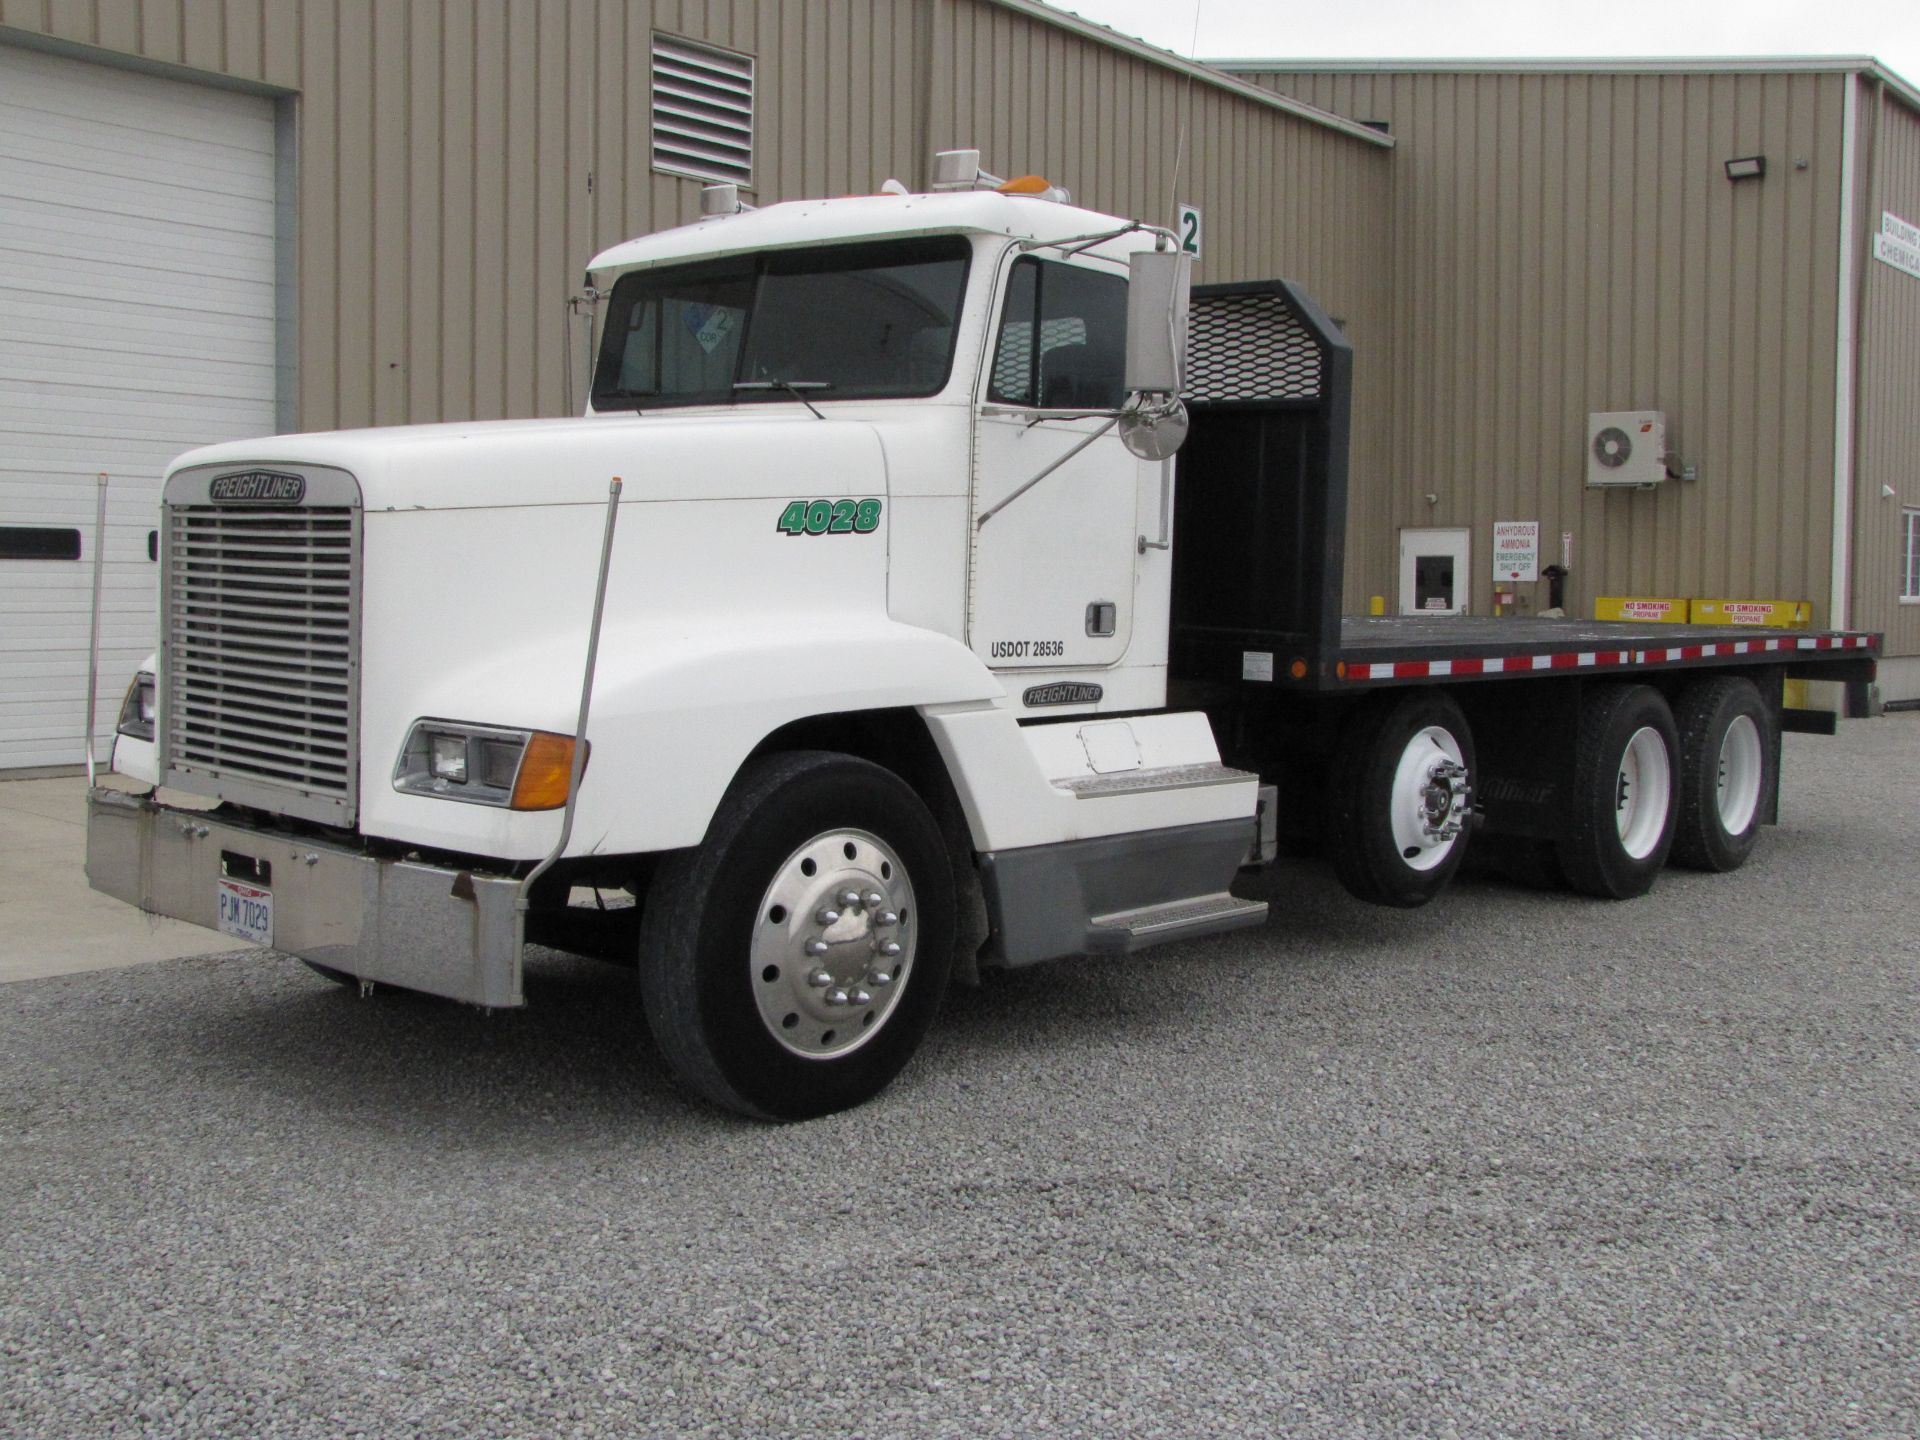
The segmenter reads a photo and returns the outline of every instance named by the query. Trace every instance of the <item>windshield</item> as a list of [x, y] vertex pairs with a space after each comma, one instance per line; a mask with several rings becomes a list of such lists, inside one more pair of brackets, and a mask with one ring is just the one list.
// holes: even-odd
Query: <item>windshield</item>
[[627, 274], [613, 287], [594, 380], [595, 409], [643, 408], [765, 400], [905, 398], [933, 395], [945, 386], [951, 368], [971, 246], [962, 237], [939, 238], [766, 252]]

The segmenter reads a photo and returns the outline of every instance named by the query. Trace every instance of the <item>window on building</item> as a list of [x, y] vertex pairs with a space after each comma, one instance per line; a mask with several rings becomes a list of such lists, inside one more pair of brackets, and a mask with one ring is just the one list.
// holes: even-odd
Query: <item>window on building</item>
[[1053, 409], [1117, 409], [1124, 401], [1127, 283], [1123, 278], [1057, 262], [1023, 258], [1016, 262], [1009, 280], [987, 398], [998, 403]]
[[652, 165], [658, 170], [719, 182], [752, 185], [754, 59], [656, 33], [652, 50]]
[[1901, 598], [1903, 602], [1920, 603], [1920, 509], [1907, 509], [1902, 512], [1903, 528], [1903, 554]]
[[0, 526], [0, 560], [77, 560], [81, 558], [81, 534], [78, 529], [36, 526]]

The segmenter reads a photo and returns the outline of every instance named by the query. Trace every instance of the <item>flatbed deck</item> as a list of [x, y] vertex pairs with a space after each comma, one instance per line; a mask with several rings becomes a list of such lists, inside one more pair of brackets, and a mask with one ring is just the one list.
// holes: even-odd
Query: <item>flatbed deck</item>
[[1349, 617], [1340, 620], [1338, 650], [1320, 670], [1333, 687], [1414, 682], [1438, 678], [1491, 678], [1516, 672], [1748, 664], [1781, 664], [1814, 672], [1812, 678], [1848, 679], [1839, 661], [1872, 658], [1878, 651], [1880, 636], [1861, 632], [1803, 632], [1761, 628], [1521, 617], [1417, 616]]

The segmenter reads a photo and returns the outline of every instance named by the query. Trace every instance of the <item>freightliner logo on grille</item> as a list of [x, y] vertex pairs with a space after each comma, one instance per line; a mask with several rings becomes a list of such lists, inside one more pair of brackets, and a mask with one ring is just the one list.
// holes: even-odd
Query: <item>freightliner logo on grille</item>
[[210, 484], [209, 497], [211, 501], [238, 501], [279, 504], [298, 504], [304, 497], [307, 484], [303, 476], [267, 471], [250, 471], [228, 474], [214, 478]]

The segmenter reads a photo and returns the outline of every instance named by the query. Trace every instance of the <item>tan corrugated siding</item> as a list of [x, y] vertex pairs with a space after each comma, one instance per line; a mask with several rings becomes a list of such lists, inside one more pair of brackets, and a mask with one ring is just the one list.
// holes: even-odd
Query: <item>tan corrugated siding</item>
[[632, 235], [684, 222], [697, 215], [699, 182], [657, 173], [650, 167], [650, 48], [655, 30], [756, 57], [756, 198], [869, 191], [890, 173], [912, 179], [921, 163], [920, 74], [928, 58], [923, 9], [915, 0], [828, 0], [815, 4], [544, 0], [539, 5], [419, 0], [0, 0], [0, 24], [132, 57], [270, 85], [298, 94], [300, 423], [311, 428], [562, 412], [570, 360], [576, 404], [584, 385], [579, 331], [569, 354], [562, 306], [593, 252]]
[[[1889, 211], [1910, 223], [1920, 224], [1920, 116], [1890, 94], [1877, 96], [1869, 83], [1863, 105], [1862, 139], [1861, 286], [1852, 598], [1856, 625], [1885, 631], [1888, 656], [1920, 656], [1920, 605], [1900, 604], [1903, 510], [1920, 508], [1920, 280], [1871, 256], [1872, 237]], [[1882, 486], [1892, 486], [1895, 496], [1883, 496]]]
[[[1600, 74], [1419, 72], [1256, 74], [1254, 82], [1355, 119], [1388, 120], [1396, 140], [1396, 525], [1471, 525], [1476, 609], [1487, 606], [1489, 528], [1496, 519], [1539, 519], [1549, 560], [1564, 530], [1575, 534], [1570, 603], [1586, 611], [1595, 595], [1647, 593], [1813, 600], [1823, 621], [1829, 587], [1843, 76], [1835, 74]], [[1663, 409], [1673, 449], [1699, 466], [1700, 480], [1647, 493], [1589, 492], [1584, 485], [1588, 411]], [[1724, 159], [1759, 152], [1770, 160], [1766, 179], [1734, 185], [1723, 174]]]
[[[1173, 197], [1203, 206], [1208, 230], [1201, 281], [1282, 275], [1304, 282], [1349, 329], [1358, 353], [1350, 605], [1362, 602], [1391, 558], [1383, 479], [1393, 465], [1386, 268], [1391, 240], [1391, 152], [987, 0], [543, 0], [540, 4], [429, 0], [0, 0], [0, 23], [79, 44], [277, 87], [298, 94], [300, 424], [311, 428], [562, 412], [569, 358], [576, 405], [584, 385], [579, 331], [569, 354], [562, 307], [592, 253], [624, 238], [695, 218], [700, 183], [653, 171], [650, 161], [650, 62], [654, 31], [749, 54], [756, 60], [755, 199], [869, 192], [888, 176], [924, 184], [933, 148], [978, 145], [990, 170], [1046, 173], [1093, 207], [1164, 220]], [[1177, 188], [1173, 172], [1181, 122], [1191, 122]]]

